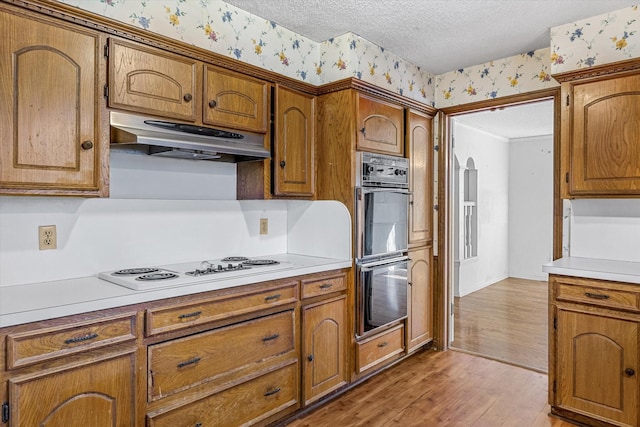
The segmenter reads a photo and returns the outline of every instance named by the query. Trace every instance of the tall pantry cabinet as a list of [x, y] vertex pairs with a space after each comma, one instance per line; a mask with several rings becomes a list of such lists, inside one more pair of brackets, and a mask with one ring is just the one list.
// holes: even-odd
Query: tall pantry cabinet
[[[318, 199], [329, 199], [342, 201], [355, 219], [355, 207], [354, 200], [357, 170], [356, 151], [368, 151], [408, 157], [411, 163], [410, 190], [412, 194], [410, 207], [409, 268], [409, 318], [375, 336], [362, 341], [356, 341], [355, 334], [351, 338], [354, 350], [353, 358], [355, 375], [365, 375], [396, 360], [430, 342], [433, 338], [432, 230], [432, 187], [433, 177], [432, 118], [435, 111], [426, 106], [376, 88], [353, 78], [322, 87], [318, 98], [317, 169], [316, 190]], [[354, 331], [356, 298], [355, 288], [348, 291], [348, 298], [350, 331]], [[387, 344], [381, 351], [370, 352], [378, 340]], [[398, 339], [382, 338], [386, 334], [391, 334]], [[375, 360], [370, 360], [375, 352]]]

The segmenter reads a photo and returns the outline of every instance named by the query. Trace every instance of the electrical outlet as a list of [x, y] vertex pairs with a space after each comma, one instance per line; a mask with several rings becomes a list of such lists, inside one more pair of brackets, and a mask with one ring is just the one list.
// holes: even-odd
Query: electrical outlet
[[268, 219], [266, 218], [261, 218], [260, 221], [260, 234], [263, 235], [267, 235], [268, 233]]
[[48, 250], [57, 248], [57, 240], [56, 225], [50, 225], [46, 226], [38, 226], [39, 246], [39, 250]]

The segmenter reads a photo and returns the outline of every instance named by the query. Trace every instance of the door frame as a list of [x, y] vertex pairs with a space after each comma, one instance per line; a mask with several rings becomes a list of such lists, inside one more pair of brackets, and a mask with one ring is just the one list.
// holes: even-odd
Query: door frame
[[451, 118], [463, 114], [537, 102], [547, 99], [552, 100], [554, 105], [553, 157], [553, 259], [562, 258], [563, 212], [563, 204], [561, 196], [561, 164], [560, 113], [561, 87], [553, 88], [449, 107], [440, 109], [437, 115], [438, 123], [436, 143], [439, 147], [438, 166], [438, 253], [436, 267], [437, 279], [434, 290], [434, 336], [437, 350], [446, 350], [449, 346], [449, 321], [452, 310], [452, 297], [450, 293], [453, 266], [452, 253], [452, 222], [451, 173], [453, 166], [451, 131]]

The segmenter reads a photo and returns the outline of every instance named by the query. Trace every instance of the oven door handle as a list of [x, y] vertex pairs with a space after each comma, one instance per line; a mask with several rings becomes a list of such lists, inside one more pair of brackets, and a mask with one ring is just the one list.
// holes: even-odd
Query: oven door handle
[[381, 266], [386, 266], [408, 261], [411, 259], [407, 256], [400, 257], [389, 259], [380, 260], [378, 261], [359, 265], [360, 272], [365, 272], [370, 271]]
[[361, 193], [390, 192], [394, 193], [407, 194], [412, 194], [412, 192], [407, 189], [390, 187], [357, 187], [356, 190]]

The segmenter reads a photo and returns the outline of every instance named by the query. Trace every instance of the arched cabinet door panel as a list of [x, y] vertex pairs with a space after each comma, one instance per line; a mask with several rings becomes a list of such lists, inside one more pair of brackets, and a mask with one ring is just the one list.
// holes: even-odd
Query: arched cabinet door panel
[[557, 360], [557, 399], [558, 406], [564, 409], [591, 414], [625, 425], [634, 426], [638, 424], [638, 370], [640, 363], [638, 359], [638, 326], [636, 322], [617, 319], [559, 309], [557, 320], [558, 341]]
[[563, 107], [563, 112], [567, 118], [562, 122], [571, 124], [563, 133], [569, 135], [570, 159], [568, 182], [569, 194], [573, 196], [588, 195], [640, 195], [640, 144], [638, 140], [640, 133], [640, 74], [586, 83], [566, 84], [565, 90], [570, 92], [569, 97], [573, 101]]
[[356, 150], [377, 152], [394, 155], [404, 156], [404, 106], [393, 104], [358, 92], [357, 115], [357, 139]]
[[70, 25], [54, 23], [45, 18], [36, 20], [8, 11], [0, 11], [0, 33], [3, 37], [0, 46], [0, 135], [0, 193], [33, 190], [48, 194], [71, 194], [73, 190], [96, 196], [101, 188], [101, 163], [105, 141], [99, 126], [98, 89], [100, 78], [106, 74], [99, 68], [102, 64], [100, 57], [100, 34]]
[[17, 427], [30, 427], [34, 426], [55, 427], [87, 426], [98, 427], [115, 427], [135, 425], [135, 394], [134, 390], [135, 372], [135, 355], [133, 351], [102, 361], [39, 376], [18, 377], [9, 381], [9, 390], [11, 409], [11, 425]]

